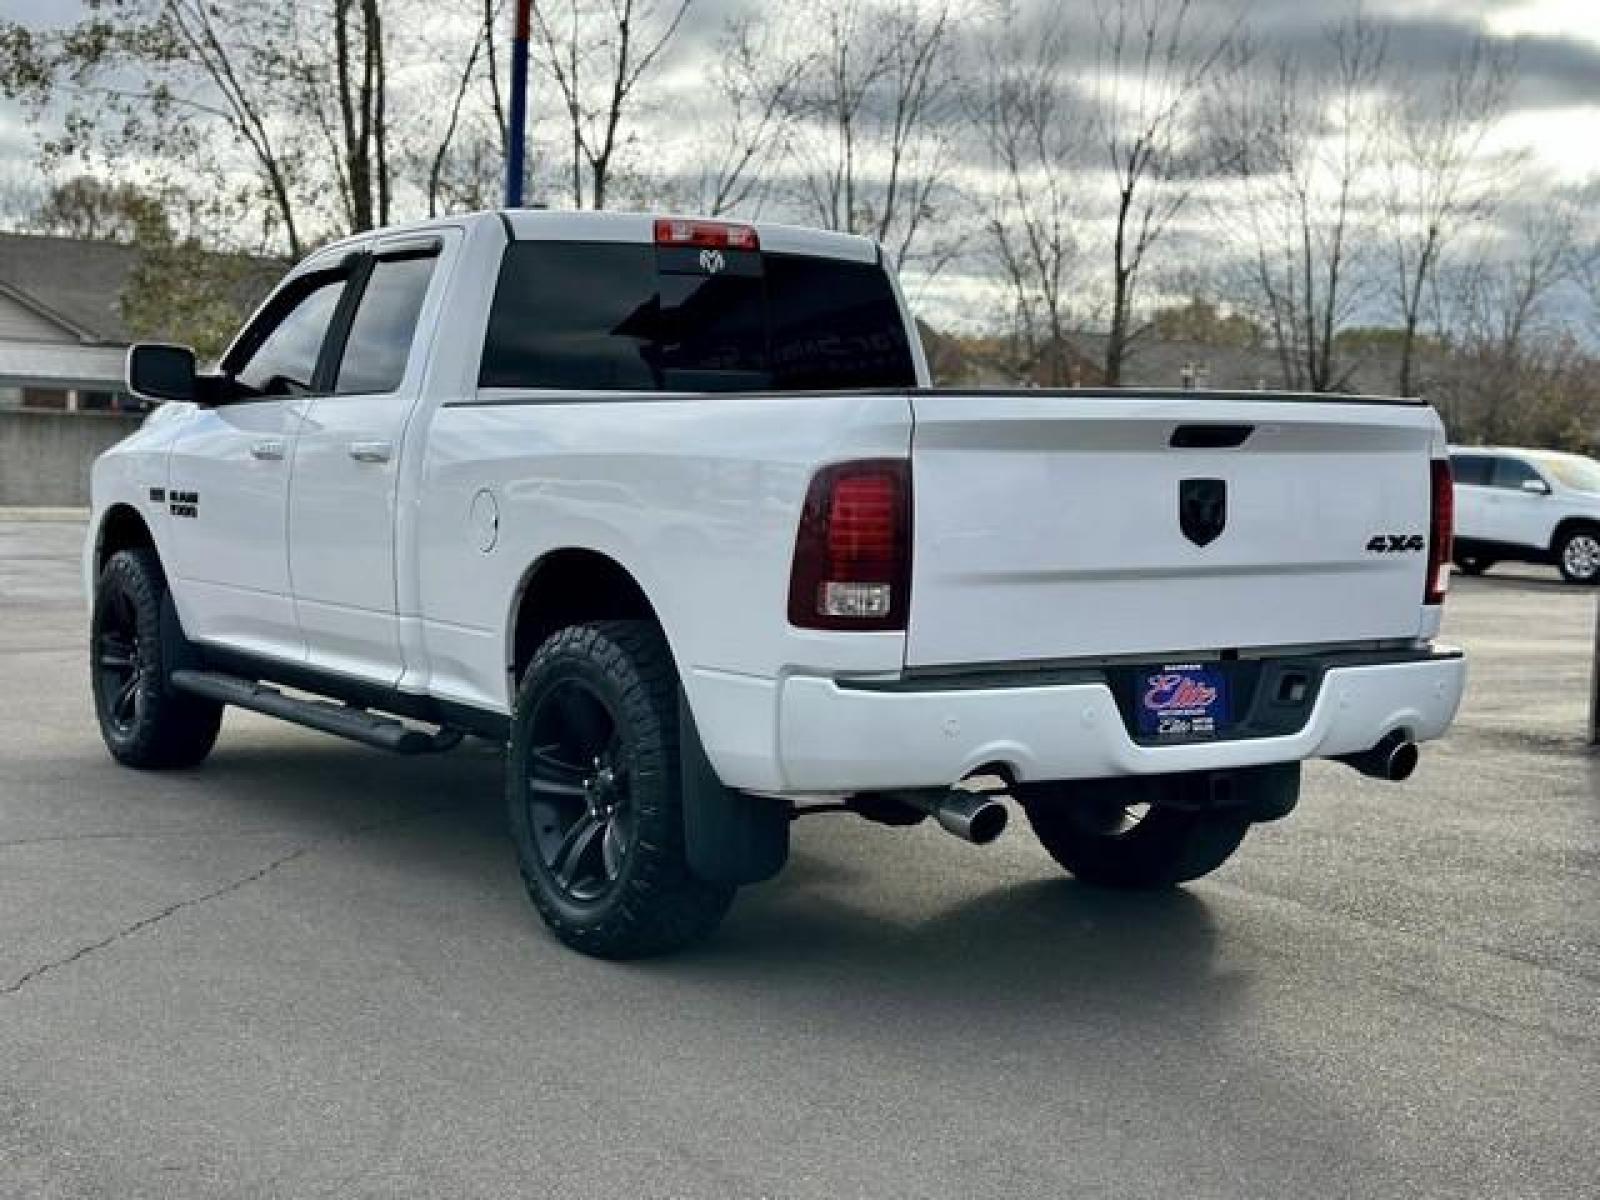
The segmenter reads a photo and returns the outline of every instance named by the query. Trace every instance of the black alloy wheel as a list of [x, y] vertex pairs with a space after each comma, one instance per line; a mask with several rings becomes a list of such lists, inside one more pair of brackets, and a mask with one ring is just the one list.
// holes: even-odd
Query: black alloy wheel
[[680, 750], [678, 681], [671, 653], [658, 627], [646, 621], [617, 620], [570, 626], [555, 632], [539, 646], [525, 670], [514, 707], [507, 765], [508, 823], [530, 899], [556, 937], [583, 953], [609, 960], [664, 954], [704, 938], [717, 926], [734, 898], [734, 887], [699, 879], [688, 866]]
[[113, 734], [125, 737], [131, 734], [137, 724], [145, 699], [147, 678], [141, 656], [139, 621], [132, 597], [123, 589], [111, 589], [97, 613], [94, 643], [94, 680], [100, 711]]
[[111, 755], [123, 765], [143, 769], [164, 769], [194, 766], [206, 758], [216, 743], [224, 708], [213, 701], [172, 691], [165, 675], [168, 658], [184, 651], [181, 630], [170, 613], [165, 576], [157, 555], [150, 547], [133, 547], [112, 554], [98, 577], [92, 617], [89, 660], [91, 688], [101, 735]]
[[580, 905], [599, 901], [615, 888], [637, 835], [628, 756], [614, 717], [601, 696], [582, 679], [566, 678], [541, 696], [532, 716], [531, 744], [526, 770], [529, 826], [548, 876], [569, 900]]

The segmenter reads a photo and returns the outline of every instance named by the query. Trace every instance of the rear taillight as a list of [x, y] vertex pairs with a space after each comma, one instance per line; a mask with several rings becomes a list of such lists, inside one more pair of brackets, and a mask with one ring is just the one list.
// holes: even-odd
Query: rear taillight
[[905, 630], [909, 603], [911, 542], [910, 464], [903, 460], [871, 460], [835, 465], [821, 470], [812, 480], [801, 515], [792, 570], [788, 609], [790, 624], [810, 629]]
[[1444, 602], [1449, 583], [1453, 533], [1453, 481], [1449, 460], [1434, 458], [1431, 462], [1431, 514], [1428, 550], [1428, 566], [1425, 588], [1425, 604], [1438, 605]]

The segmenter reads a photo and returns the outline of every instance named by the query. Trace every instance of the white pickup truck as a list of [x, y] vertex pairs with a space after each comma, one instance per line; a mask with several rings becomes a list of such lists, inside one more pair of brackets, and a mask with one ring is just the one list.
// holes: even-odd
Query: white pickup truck
[[1450, 476], [1440, 420], [1414, 402], [1260, 393], [934, 390], [897, 282], [871, 240], [794, 228], [631, 215], [507, 211], [365, 234], [318, 250], [293, 270], [207, 375], [184, 347], [140, 345], [129, 352], [129, 388], [166, 404], [96, 464], [85, 573], [92, 600], [92, 684], [103, 739], [119, 762], [145, 768], [194, 766], [212, 750], [224, 705], [236, 705], [402, 753], [445, 751], [467, 733], [505, 743], [509, 825], [532, 902], [564, 942], [607, 958], [662, 952], [710, 932], [741, 885], [772, 877], [784, 864], [795, 817], [840, 809], [892, 825], [925, 818], [980, 844], [1001, 832], [1011, 796], [1051, 855], [1082, 881], [1120, 887], [1166, 887], [1215, 870], [1251, 827], [1294, 808], [1301, 759], [1337, 757], [1374, 776], [1402, 779], [1453, 718], [1465, 683], [1462, 654], [1435, 644], [1450, 561]]

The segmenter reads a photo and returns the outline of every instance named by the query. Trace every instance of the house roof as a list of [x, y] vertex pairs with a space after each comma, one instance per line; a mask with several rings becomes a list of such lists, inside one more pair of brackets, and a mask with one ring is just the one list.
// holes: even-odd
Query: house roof
[[[0, 233], [0, 292], [73, 333], [82, 343], [124, 346], [136, 339], [123, 317], [122, 300], [131, 276], [146, 253], [141, 244], [18, 233]], [[227, 286], [242, 313], [250, 312], [282, 274], [285, 264], [277, 260], [244, 256], [234, 259], [245, 269], [227, 273]]]
[[123, 386], [126, 349], [119, 345], [84, 345], [0, 341], [0, 381], [10, 387], [39, 388], [57, 390], [119, 391]]
[[119, 311], [123, 287], [139, 256], [136, 245], [31, 234], [0, 233], [0, 287], [21, 303], [66, 328], [86, 343], [126, 344], [131, 339]]

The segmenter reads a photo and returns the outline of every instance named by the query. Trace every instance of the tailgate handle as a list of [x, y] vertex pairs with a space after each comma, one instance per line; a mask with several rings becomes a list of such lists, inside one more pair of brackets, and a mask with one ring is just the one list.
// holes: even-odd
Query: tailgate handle
[[1174, 427], [1169, 443], [1172, 448], [1205, 449], [1235, 448], [1243, 444], [1254, 431], [1255, 426], [1247, 424], [1187, 424]]

